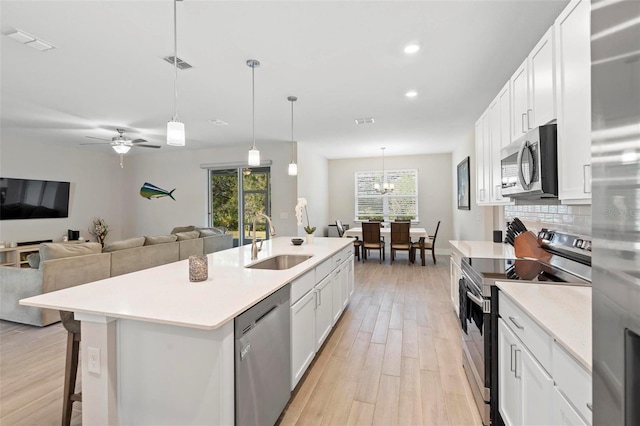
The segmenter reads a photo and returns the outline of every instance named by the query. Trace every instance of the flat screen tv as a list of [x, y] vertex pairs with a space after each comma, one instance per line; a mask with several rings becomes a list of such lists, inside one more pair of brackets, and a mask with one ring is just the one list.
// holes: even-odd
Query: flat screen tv
[[0, 177], [0, 220], [51, 218], [64, 218], [68, 217], [70, 182], [64, 182], [11, 178]]

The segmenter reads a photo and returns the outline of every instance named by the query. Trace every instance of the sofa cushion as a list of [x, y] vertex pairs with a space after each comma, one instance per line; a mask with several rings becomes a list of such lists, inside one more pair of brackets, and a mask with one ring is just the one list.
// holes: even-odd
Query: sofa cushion
[[178, 241], [186, 240], [191, 239], [195, 239], [200, 237], [200, 232], [196, 230], [192, 230], [194, 231], [186, 232], [179, 232], [174, 234], [176, 235]]
[[39, 250], [41, 262], [40, 265], [41, 267], [43, 262], [47, 260], [93, 254], [101, 253], [102, 249], [101, 244], [95, 242], [75, 244], [51, 243], [41, 243]]
[[178, 239], [176, 235], [162, 235], [160, 236], [145, 236], [145, 240], [144, 244], [145, 246], [159, 244], [174, 242]]
[[180, 227], [176, 227], [172, 229], [171, 234], [175, 234], [183, 232], [188, 232], [193, 231], [195, 230], [195, 226], [184, 226]]
[[200, 237], [204, 237], [224, 234], [225, 233], [221, 230], [217, 228], [202, 228], [198, 229]]
[[40, 254], [38, 253], [32, 253], [27, 256], [27, 260], [30, 267], [34, 269], [38, 269], [40, 264]]
[[115, 242], [105, 246], [102, 252], [106, 253], [121, 250], [133, 248], [143, 246], [145, 242], [145, 237], [137, 237]]

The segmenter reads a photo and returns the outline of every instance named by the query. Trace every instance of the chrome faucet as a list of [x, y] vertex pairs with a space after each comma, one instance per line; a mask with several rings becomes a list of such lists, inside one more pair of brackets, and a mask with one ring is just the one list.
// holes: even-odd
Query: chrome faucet
[[263, 217], [266, 219], [269, 226], [269, 231], [271, 236], [275, 236], [276, 234], [275, 228], [274, 228], [270, 218], [266, 215], [262, 213], [257, 213], [254, 217], [252, 227], [252, 237], [251, 256], [251, 260], [257, 260], [258, 252], [261, 251], [263, 240], [260, 240], [259, 248], [256, 242], [256, 223], [259, 218]]

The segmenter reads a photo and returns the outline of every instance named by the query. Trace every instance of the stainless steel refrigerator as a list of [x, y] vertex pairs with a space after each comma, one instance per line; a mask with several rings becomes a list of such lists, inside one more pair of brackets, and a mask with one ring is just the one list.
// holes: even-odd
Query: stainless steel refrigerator
[[591, 16], [592, 138], [592, 215], [593, 237], [592, 267], [593, 291], [593, 423], [599, 425], [640, 425], [640, 0], [597, 0], [592, 2]]

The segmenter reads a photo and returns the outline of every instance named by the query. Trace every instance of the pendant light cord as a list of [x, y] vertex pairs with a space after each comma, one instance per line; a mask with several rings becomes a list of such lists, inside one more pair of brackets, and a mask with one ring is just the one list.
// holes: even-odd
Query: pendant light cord
[[293, 133], [294, 125], [294, 116], [293, 111], [294, 107], [293, 106], [294, 102], [295, 101], [291, 100], [291, 132], [292, 152], [292, 162], [293, 162], [295, 155], [295, 145]]
[[172, 120], [177, 121], [178, 113], [178, 105], [177, 107], [178, 99], [177, 71], [177, 62], [178, 58], [177, 51], [177, 0], [174, 0], [174, 62], [174, 116]]
[[253, 142], [252, 149], [255, 149], [255, 66], [252, 66], [252, 132]]

